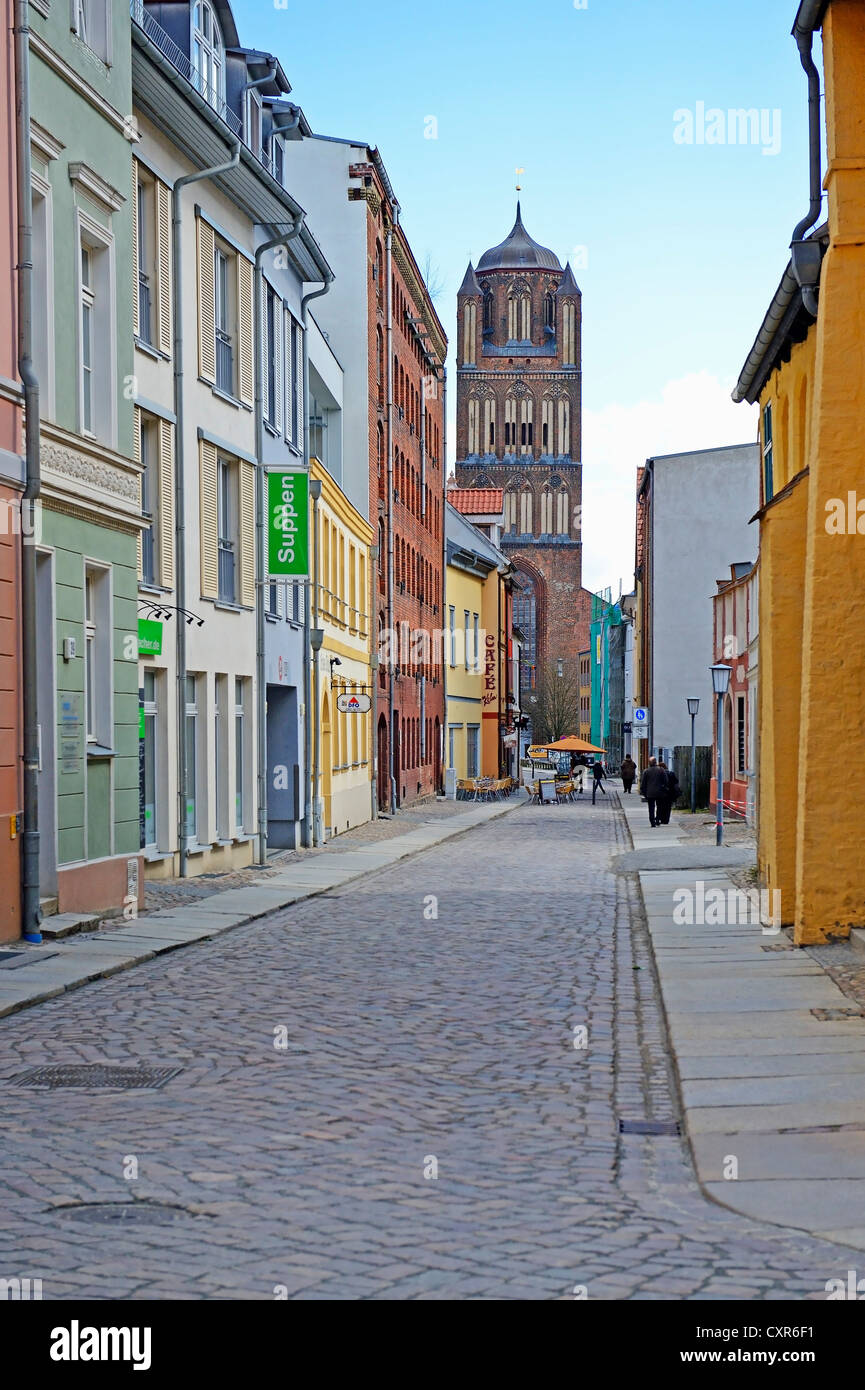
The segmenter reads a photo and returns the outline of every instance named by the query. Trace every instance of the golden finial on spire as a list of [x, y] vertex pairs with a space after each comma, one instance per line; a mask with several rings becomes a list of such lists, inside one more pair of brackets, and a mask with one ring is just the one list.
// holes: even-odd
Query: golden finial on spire
[[516, 191], [519, 192], [521, 191], [521, 185], [519, 181], [519, 176], [525, 172], [525, 169], [521, 167], [517, 167], [515, 170], [515, 174], [517, 179], [516, 186]]

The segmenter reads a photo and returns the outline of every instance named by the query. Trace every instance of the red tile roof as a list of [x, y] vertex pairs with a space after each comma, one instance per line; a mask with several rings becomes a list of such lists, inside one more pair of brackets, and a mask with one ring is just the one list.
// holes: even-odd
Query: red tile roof
[[465, 515], [494, 515], [503, 512], [503, 489], [493, 488], [465, 488], [453, 487], [448, 489], [447, 499], [456, 510]]

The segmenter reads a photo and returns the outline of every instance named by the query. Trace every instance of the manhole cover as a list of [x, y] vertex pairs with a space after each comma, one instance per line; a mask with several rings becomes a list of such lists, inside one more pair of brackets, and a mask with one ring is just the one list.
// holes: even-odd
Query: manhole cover
[[78, 1065], [46, 1065], [32, 1068], [17, 1077], [14, 1084], [21, 1087], [55, 1089], [70, 1088], [128, 1090], [133, 1089], [155, 1089], [163, 1086], [181, 1071], [181, 1067], [130, 1067], [99, 1064], [82, 1064]]
[[139, 1201], [124, 1201], [112, 1203], [94, 1203], [61, 1209], [59, 1214], [65, 1218], [97, 1224], [116, 1225], [167, 1225], [194, 1215], [185, 1208], [164, 1204]]
[[679, 1124], [674, 1120], [656, 1120], [652, 1121], [620, 1119], [619, 1124], [619, 1132], [623, 1134], [656, 1135], [678, 1136], [681, 1132]]

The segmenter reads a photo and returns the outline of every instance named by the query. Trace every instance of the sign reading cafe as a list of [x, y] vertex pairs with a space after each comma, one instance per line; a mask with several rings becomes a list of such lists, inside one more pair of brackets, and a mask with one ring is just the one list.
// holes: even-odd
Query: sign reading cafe
[[273, 579], [291, 577], [299, 578], [308, 576], [309, 524], [309, 477], [306, 471], [280, 471], [267, 472], [267, 522], [268, 578]]

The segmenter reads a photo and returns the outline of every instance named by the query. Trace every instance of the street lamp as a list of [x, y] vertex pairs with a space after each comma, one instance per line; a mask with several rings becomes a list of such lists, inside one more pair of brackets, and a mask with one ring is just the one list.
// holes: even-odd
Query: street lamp
[[723, 839], [723, 703], [728, 690], [731, 672], [729, 665], [717, 664], [710, 667], [714, 692], [717, 698], [717, 767], [716, 800], [717, 821], [716, 828], [716, 845], [721, 846]]
[[699, 698], [687, 698], [687, 705], [691, 720], [691, 814], [695, 814], [696, 806], [696, 786], [695, 763], [695, 721], [699, 708]]

